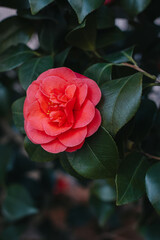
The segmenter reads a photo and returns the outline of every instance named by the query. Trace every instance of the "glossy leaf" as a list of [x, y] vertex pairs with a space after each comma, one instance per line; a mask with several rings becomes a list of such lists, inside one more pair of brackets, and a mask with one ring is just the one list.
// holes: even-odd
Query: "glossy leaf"
[[116, 178], [117, 198], [117, 205], [127, 204], [127, 203], [135, 201], [142, 197], [145, 191], [145, 175], [149, 165], [146, 158], [142, 154], [138, 153], [132, 153], [127, 156], [122, 162], [118, 171]]
[[100, 29], [104, 29], [113, 27], [115, 22], [113, 12], [114, 11], [110, 10], [112, 9], [106, 6], [104, 6], [100, 7], [97, 11], [97, 28]]
[[37, 13], [42, 9], [54, 1], [55, 0], [37, 0], [39, 1], [35, 0], [29, 0], [30, 8], [31, 6], [31, 11], [33, 15]]
[[0, 33], [1, 31], [0, 40], [0, 53], [4, 51], [8, 48], [19, 43], [27, 43], [32, 33], [32, 27], [28, 25], [27, 25], [25, 21], [19, 18], [14, 16], [15, 17], [11, 17], [7, 18], [0, 22]]
[[69, 47], [67, 48], [61, 52], [56, 55], [55, 58], [55, 64], [58, 68], [59, 67], [63, 66], [71, 49], [71, 47]]
[[106, 179], [104, 180], [98, 180], [94, 182], [92, 187], [91, 188], [91, 194], [102, 201], [107, 201], [107, 202], [111, 201], [115, 201], [116, 197], [115, 186], [114, 180], [112, 179]]
[[133, 140], [137, 142], [139, 142], [146, 138], [146, 137], [150, 132], [154, 123], [155, 122], [158, 111], [158, 110], [155, 103], [152, 101], [148, 99], [142, 99], [142, 101], [138, 110], [136, 114], [134, 119], [132, 132], [131, 135], [131, 140]]
[[14, 0], [16, 1], [10, 0], [4, 0], [6, 1], [1, 1], [1, 6], [4, 6], [8, 8], [21, 9], [25, 9], [29, 8], [29, 5], [28, 0], [22, 0], [24, 1], [18, 0]]
[[103, 127], [107, 130], [112, 134], [115, 135], [119, 130], [121, 128], [133, 117], [138, 109], [140, 103], [142, 91], [142, 74], [140, 73], [136, 73], [136, 74], [109, 82], [103, 85], [101, 91], [102, 89], [102, 94], [103, 96], [101, 102], [100, 110], [102, 115], [103, 122], [102, 123]]
[[17, 128], [21, 133], [25, 133], [24, 128], [24, 121], [23, 112], [23, 108], [25, 97], [23, 97], [15, 101], [12, 105], [12, 109], [13, 119], [15, 124]]
[[54, 160], [57, 156], [56, 154], [52, 154], [48, 152], [43, 149], [42, 149], [40, 145], [33, 144], [27, 137], [25, 137], [24, 144], [26, 150], [31, 160], [37, 162], [46, 162]]
[[27, 191], [23, 186], [19, 185], [11, 185], [7, 190], [7, 194], [5, 199], [2, 205], [2, 213], [7, 220], [12, 221], [18, 220], [29, 215], [36, 214], [38, 211], [37, 207], [36, 209], [32, 200], [32, 199]]
[[74, 178], [82, 179], [82, 176], [81, 176], [74, 170], [69, 162], [65, 153], [61, 153], [60, 156], [60, 162], [64, 170], [70, 174], [70, 175], [76, 177]]
[[119, 52], [113, 53], [104, 57], [104, 59], [110, 62], [115, 63], [121, 63], [128, 62], [132, 62], [132, 57], [134, 49], [134, 47], [129, 47], [131, 48], [128, 48]]
[[[96, 38], [96, 33], [95, 18], [96, 17], [92, 16], [87, 19], [87, 20], [77, 27], [67, 34], [66, 39], [67, 42], [71, 44], [71, 45], [82, 49], [86, 51], [93, 51], [95, 50]], [[82, 40], [83, 38], [83, 42]]]
[[79, 23], [83, 23], [82, 22], [87, 15], [101, 6], [101, 4], [105, 1], [103, 0], [76, 0], [78, 1], [72, 0], [68, 0], [68, 1], [76, 13], [78, 18]]
[[[54, 22], [52, 21], [44, 21], [42, 26], [41, 27], [38, 35], [39, 39], [40, 46], [47, 54], [56, 53], [61, 46], [63, 46], [66, 33], [66, 23], [64, 19], [64, 16], [59, 13], [58, 16], [58, 17]], [[57, 24], [60, 20], [61, 24]], [[55, 14], [56, 16], [56, 12], [51, 14]]]
[[95, 64], [91, 66], [87, 69], [86, 70], [84, 73], [84, 75], [96, 81], [99, 86], [100, 86], [104, 83], [106, 83], [106, 82], [111, 80], [112, 68], [112, 64], [100, 63], [96, 63], [98, 64]]
[[35, 80], [36, 80], [39, 75], [43, 72], [53, 67], [53, 60], [51, 56], [48, 56], [44, 57], [34, 58], [30, 60], [25, 62], [19, 69], [19, 76], [20, 82], [23, 88], [26, 90], [31, 83]]
[[149, 199], [149, 200], [158, 213], [160, 214], [160, 163], [157, 163], [153, 165], [147, 172], [145, 180], [146, 186], [147, 195]]
[[107, 46], [112, 45], [118, 42], [123, 39], [124, 35], [122, 31], [117, 27], [111, 27], [113, 28], [109, 28], [104, 31], [103, 30], [101, 31], [97, 34], [96, 43], [96, 48], [100, 48], [107, 47]]
[[86, 178], [95, 179], [99, 179], [116, 176], [115, 175], [117, 170], [118, 164], [118, 153], [116, 145], [114, 141], [107, 131], [105, 129], [101, 128], [99, 130], [94, 136], [89, 138], [81, 149], [75, 152], [67, 154], [68, 160], [70, 164], [75, 171], [82, 176]]
[[134, 16], [141, 12], [148, 6], [151, 1], [152, 0], [121, 0], [120, 4], [121, 2], [121, 4], [130, 16]]
[[8, 71], [13, 69], [17, 67], [23, 63], [23, 62], [27, 60], [33, 56], [34, 56], [34, 52], [26, 46], [22, 44], [19, 44], [19, 45], [15, 47], [11, 47], [7, 50], [1, 54], [0, 59], [0, 72]]

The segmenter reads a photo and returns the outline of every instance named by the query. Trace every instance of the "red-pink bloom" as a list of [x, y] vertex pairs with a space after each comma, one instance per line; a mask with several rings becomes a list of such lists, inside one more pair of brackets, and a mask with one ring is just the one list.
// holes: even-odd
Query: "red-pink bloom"
[[95, 107], [101, 99], [101, 92], [96, 82], [65, 67], [50, 69], [40, 75], [28, 88], [23, 110], [25, 121], [25, 130], [28, 137], [34, 144], [39, 144], [47, 151], [53, 153], [57, 153], [65, 151], [72, 152], [82, 147], [86, 137], [89, 137], [97, 131], [101, 123], [101, 117], [99, 112]]
[[113, 2], [115, 0], [105, 0], [104, 5], [107, 5]]

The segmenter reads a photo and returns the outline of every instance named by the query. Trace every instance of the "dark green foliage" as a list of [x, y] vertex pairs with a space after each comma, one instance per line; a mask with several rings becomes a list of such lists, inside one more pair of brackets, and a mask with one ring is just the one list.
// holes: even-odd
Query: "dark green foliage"
[[[160, 161], [160, 121], [159, 98], [158, 96], [155, 104], [150, 98], [153, 86], [160, 85], [158, 77], [160, 70], [160, 47], [159, 38], [160, 30], [158, 21], [160, 5], [160, 0], [113, 0], [109, 5], [104, 5], [104, 0], [4, 0], [0, 0], [0, 6], [15, 9], [18, 15], [5, 18], [0, 23], [0, 167], [0, 198], [2, 206], [2, 232], [0, 236], [0, 240], [31, 238], [23, 234], [30, 231], [29, 226], [35, 223], [34, 230], [41, 236], [37, 239], [54, 240], [52, 239], [77, 240], [75, 232], [77, 231], [78, 239], [86, 239], [82, 234], [84, 228], [78, 232], [77, 228], [90, 225], [96, 239], [121, 239], [140, 239], [132, 234], [128, 222], [133, 224], [132, 229], [140, 227], [141, 235], [147, 240], [158, 240], [160, 235], [158, 227], [160, 220], [156, 213], [160, 214], [160, 164], [156, 161]], [[101, 89], [102, 97], [97, 107], [101, 114], [102, 120], [101, 127], [94, 135], [86, 139], [83, 147], [75, 152], [70, 153], [52, 154], [47, 152], [39, 145], [34, 144], [25, 136], [23, 110], [23, 106], [27, 88], [42, 72], [55, 67], [67, 67], [94, 80]], [[57, 226], [53, 219], [60, 219], [64, 213], [64, 222]], [[115, 207], [129, 203], [129, 207]], [[129, 214], [134, 218], [128, 219]], [[58, 210], [60, 215], [56, 215]]]

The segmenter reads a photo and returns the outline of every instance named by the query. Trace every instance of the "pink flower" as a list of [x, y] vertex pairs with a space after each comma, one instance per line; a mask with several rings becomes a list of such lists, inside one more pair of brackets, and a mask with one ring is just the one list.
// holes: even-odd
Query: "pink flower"
[[115, 0], [105, 0], [104, 5], [107, 5], [113, 2]]
[[65, 151], [72, 152], [82, 147], [86, 137], [89, 137], [97, 131], [101, 123], [101, 117], [99, 112], [95, 107], [101, 99], [101, 92], [96, 82], [65, 67], [50, 69], [40, 75], [28, 88], [23, 110], [25, 121], [25, 130], [28, 137], [33, 143], [41, 145], [44, 150], [53, 153], [57, 153]]

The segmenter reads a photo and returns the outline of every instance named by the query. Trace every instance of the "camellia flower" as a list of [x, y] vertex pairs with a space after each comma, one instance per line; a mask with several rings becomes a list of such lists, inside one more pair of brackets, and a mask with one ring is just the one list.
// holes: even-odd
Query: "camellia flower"
[[99, 112], [95, 107], [101, 99], [101, 92], [96, 82], [65, 67], [60, 68], [50, 69], [41, 74], [37, 79], [38, 80], [32, 82], [27, 91], [27, 95], [24, 104], [24, 110], [23, 108], [25, 123], [25, 130], [28, 137], [33, 143], [41, 145], [44, 150], [53, 153], [57, 153], [65, 151], [70, 152], [74, 151], [82, 147], [86, 137], [89, 137], [97, 131], [101, 123], [101, 117]]

